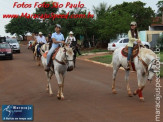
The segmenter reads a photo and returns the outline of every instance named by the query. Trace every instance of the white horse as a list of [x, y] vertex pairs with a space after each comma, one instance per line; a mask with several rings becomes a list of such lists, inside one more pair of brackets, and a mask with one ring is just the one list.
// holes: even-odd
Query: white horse
[[[144, 98], [142, 94], [142, 91], [145, 86], [147, 79], [150, 81], [151, 81], [156, 71], [156, 55], [152, 50], [145, 48], [141, 48], [140, 47], [138, 56], [135, 57], [133, 61], [134, 61], [135, 67], [136, 73], [137, 71], [138, 88], [133, 94], [136, 95], [138, 94], [140, 100], [143, 101], [144, 101]], [[112, 93], [115, 94], [117, 93], [115, 87], [115, 81], [117, 72], [120, 67], [124, 67], [124, 69], [127, 65], [127, 58], [123, 56], [122, 57], [121, 50], [124, 48], [119, 48], [114, 51], [112, 60], [113, 68], [113, 76], [112, 89]], [[131, 98], [132, 97], [132, 93], [130, 87], [128, 79], [129, 79], [129, 70], [125, 70], [125, 80], [127, 84], [127, 88], [128, 94]]]
[[40, 65], [40, 59], [41, 61], [40, 56], [37, 56], [37, 49], [39, 45], [40, 44], [36, 44], [34, 48], [33, 57], [35, 61], [36, 58], [37, 64], [39, 67]]
[[[53, 60], [54, 68], [53, 70], [53, 68], [48, 72], [46, 72], [48, 84], [47, 85], [47, 90], [51, 96], [53, 94], [50, 82], [51, 78], [53, 74], [54, 73], [56, 77], [58, 84], [59, 90], [58, 88], [58, 93], [57, 95], [58, 99], [64, 99], [63, 91], [64, 85], [64, 79], [67, 71], [72, 71], [74, 67], [73, 58], [73, 54], [74, 56], [73, 52], [72, 48], [71, 48], [64, 46], [65, 47], [60, 47], [59, 50], [56, 55], [55, 59]], [[42, 55], [41, 60], [44, 67], [44, 70], [47, 65], [47, 60], [48, 59], [44, 58], [43, 53], [47, 51], [48, 51], [49, 47], [49, 44], [44, 44], [41, 48], [41, 53]]]

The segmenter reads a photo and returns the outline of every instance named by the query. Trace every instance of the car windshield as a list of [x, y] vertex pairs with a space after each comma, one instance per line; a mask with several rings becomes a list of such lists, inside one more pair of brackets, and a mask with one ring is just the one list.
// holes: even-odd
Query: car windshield
[[115, 42], [113, 43], [120, 41], [117, 39], [112, 41], [113, 42]]
[[10, 45], [8, 44], [0, 44], [0, 49], [10, 48]]
[[17, 43], [17, 40], [15, 39], [7, 39], [6, 42], [11, 43]]

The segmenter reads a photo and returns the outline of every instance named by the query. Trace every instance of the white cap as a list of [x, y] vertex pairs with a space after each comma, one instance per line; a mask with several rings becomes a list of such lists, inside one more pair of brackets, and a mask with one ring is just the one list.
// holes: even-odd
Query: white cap
[[39, 31], [39, 35], [42, 35], [44, 33], [40, 32]]
[[70, 34], [74, 34], [71, 30], [69, 33]]
[[137, 24], [135, 21], [131, 22], [130, 26], [131, 25], [135, 25], [136, 27]]

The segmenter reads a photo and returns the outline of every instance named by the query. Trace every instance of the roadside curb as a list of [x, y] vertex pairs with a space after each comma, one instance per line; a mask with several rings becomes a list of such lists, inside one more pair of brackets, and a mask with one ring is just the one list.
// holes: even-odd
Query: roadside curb
[[[80, 59], [78, 60], [83, 60], [89, 62], [95, 63], [96, 64], [103, 65], [103, 66], [112, 68], [113, 67], [112, 64], [108, 64], [95, 61], [94, 61], [87, 59]], [[123, 70], [125, 69], [121, 67], [119, 69]]]
[[110, 52], [98, 52], [94, 53], [86, 53], [82, 54], [82, 56], [86, 56], [99, 54], [108, 54]]

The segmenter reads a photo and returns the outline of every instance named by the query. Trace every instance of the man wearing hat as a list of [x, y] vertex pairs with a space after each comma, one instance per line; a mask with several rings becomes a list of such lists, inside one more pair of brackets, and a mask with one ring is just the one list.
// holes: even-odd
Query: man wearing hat
[[37, 58], [39, 55], [39, 51], [42, 45], [46, 43], [47, 43], [45, 38], [42, 34], [42, 32], [39, 32], [39, 36], [36, 37], [37, 43], [39, 44], [37, 48]]
[[57, 48], [59, 47], [59, 44], [65, 44], [64, 39], [64, 37], [62, 33], [61, 32], [61, 25], [57, 24], [55, 26], [55, 33], [53, 33], [51, 37], [53, 44], [52, 42], [52, 46], [49, 51], [47, 55], [47, 68], [46, 66], [45, 71], [49, 71], [50, 69], [50, 60], [51, 56], [56, 49]]
[[73, 32], [71, 30], [69, 33], [69, 36], [67, 37], [65, 42], [69, 44], [70, 45], [73, 43], [71, 42], [76, 42], [76, 40], [74, 36], [73, 37]]
[[130, 30], [128, 31], [128, 35], [129, 41], [127, 47], [128, 45], [128, 53], [127, 62], [128, 64], [126, 68], [128, 71], [130, 69], [130, 65], [129, 62], [131, 58], [134, 45], [135, 44], [140, 44], [141, 43], [138, 33], [137, 27], [137, 23], [133, 21], [134, 22], [131, 22], [130, 26]]
[[67, 37], [65, 42], [69, 44], [69, 46], [73, 46], [72, 45], [76, 47], [76, 50], [80, 56], [81, 54], [77, 46], [77, 42], [75, 37], [72, 35], [74, 34], [71, 30], [69, 33], [69, 36]]

